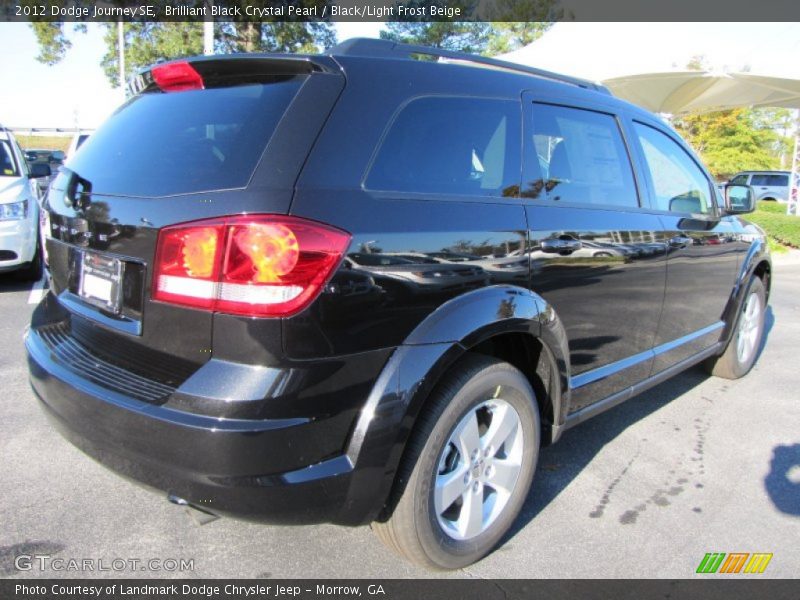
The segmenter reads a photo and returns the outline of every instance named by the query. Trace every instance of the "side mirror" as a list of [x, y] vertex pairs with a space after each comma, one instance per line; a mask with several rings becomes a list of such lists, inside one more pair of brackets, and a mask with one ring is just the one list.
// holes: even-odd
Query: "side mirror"
[[49, 164], [38, 163], [34, 163], [30, 165], [30, 177], [35, 179], [47, 177], [51, 176], [51, 170]]
[[746, 185], [726, 184], [724, 189], [725, 205], [727, 214], [741, 214], [750, 213], [755, 210], [755, 196], [751, 187]]
[[60, 150], [55, 150], [51, 155], [51, 160], [54, 161], [59, 162], [63, 162], [65, 159], [65, 154], [64, 152]]

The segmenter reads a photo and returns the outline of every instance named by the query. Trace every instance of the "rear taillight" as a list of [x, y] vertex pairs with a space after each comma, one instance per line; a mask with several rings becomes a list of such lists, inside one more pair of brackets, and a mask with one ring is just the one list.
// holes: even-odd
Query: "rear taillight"
[[159, 234], [156, 254], [152, 296], [154, 300], [220, 312], [260, 317], [286, 317], [300, 312], [315, 299], [339, 263], [349, 243], [350, 235], [333, 227], [291, 216], [253, 215], [225, 217], [187, 223], [162, 229]]

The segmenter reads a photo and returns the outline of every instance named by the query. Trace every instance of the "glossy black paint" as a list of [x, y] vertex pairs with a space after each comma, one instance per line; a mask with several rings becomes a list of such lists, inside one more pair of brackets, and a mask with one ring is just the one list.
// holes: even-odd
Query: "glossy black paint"
[[[52, 289], [35, 312], [27, 340], [32, 385], [49, 415], [71, 441], [112, 469], [213, 512], [286, 523], [328, 521], [351, 525], [370, 522], [384, 511], [409, 434], [439, 378], [470, 349], [512, 358], [533, 381], [542, 416], [545, 442], [556, 441], [561, 431], [719, 350], [730, 335], [750, 277], [771, 272], [762, 232], [742, 219], [719, 212], [700, 220], [652, 209], [640, 155], [629, 132], [633, 118], [664, 129], [653, 117], [600, 91], [519, 73], [421, 61], [343, 55], [313, 59], [317, 65], [278, 126], [247, 188], [152, 199], [92, 195], [85, 187], [71, 191], [69, 173], [59, 177], [50, 195]], [[179, 222], [241, 212], [291, 214], [339, 227], [353, 235], [347, 255], [312, 306], [289, 319], [255, 319], [170, 306], [150, 300], [153, 255], [158, 228]], [[399, 111], [413, 99], [431, 96], [479, 97], [519, 103], [519, 165], [519, 177], [496, 196], [369, 190], [365, 184], [376, 151]], [[630, 153], [639, 205], [625, 209], [548, 202], [525, 193], [531, 175], [528, 153], [533, 100], [543, 100], [614, 115]], [[75, 255], [83, 247], [124, 259], [127, 287], [121, 314], [107, 314], [81, 303], [75, 292]], [[103, 386], [52, 348], [52, 329], [71, 339], [82, 351], [101, 360], [110, 382]], [[128, 374], [149, 379], [170, 391], [156, 401], [144, 402], [123, 393]]]

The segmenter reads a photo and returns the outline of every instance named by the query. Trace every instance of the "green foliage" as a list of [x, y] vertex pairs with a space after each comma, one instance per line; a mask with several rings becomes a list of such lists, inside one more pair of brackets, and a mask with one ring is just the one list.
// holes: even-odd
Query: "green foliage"
[[61, 150], [66, 152], [70, 144], [71, 140], [71, 136], [49, 136], [33, 135], [15, 134], [18, 144], [24, 149], [42, 149]]
[[391, 22], [386, 24], [386, 29], [380, 32], [380, 38], [403, 43], [428, 46], [446, 50], [473, 53], [482, 53], [488, 46], [490, 34], [490, 24], [480, 22]]
[[64, 23], [37, 21], [30, 24], [35, 35], [39, 46], [39, 52], [35, 58], [37, 61], [50, 66], [54, 65], [61, 61], [72, 44], [67, 38], [64, 31]]
[[700, 114], [692, 113], [677, 118], [674, 123], [676, 129], [699, 154], [713, 175], [720, 179], [726, 179], [743, 170], [771, 170], [779, 167], [780, 159], [775, 150], [780, 135], [765, 120], [765, 115], [752, 109], [741, 108], [730, 110]]
[[507, 53], [530, 44], [538, 39], [552, 26], [553, 22], [541, 22], [532, 21], [528, 22], [492, 22], [491, 27], [491, 32], [485, 53], [490, 56]]
[[[125, 80], [143, 67], [161, 60], [167, 60], [203, 53], [203, 24], [183, 22], [169, 23], [147, 22], [149, 23], [127, 23], [123, 25], [125, 45]], [[118, 72], [119, 67], [118, 38], [118, 23], [104, 23], [105, 30], [104, 39], [106, 46], [106, 53], [101, 60], [101, 65], [112, 87], [119, 87]]]
[[221, 23], [216, 25], [215, 37], [217, 41], [217, 50], [223, 52], [270, 52], [293, 53], [317, 53], [337, 43], [335, 28], [332, 24], [321, 22], [274, 22], [246, 21], [240, 22]]
[[[254, 20], [241, 22], [219, 22], [215, 24], [216, 51], [224, 53], [237, 52], [259, 52], [316, 53], [336, 44], [335, 27], [329, 22], [285, 22]], [[125, 56], [125, 80], [143, 67], [159, 61], [200, 54], [203, 50], [203, 22], [131, 22], [124, 24]], [[32, 22], [31, 26], [39, 43], [39, 61], [49, 65], [58, 64], [72, 45], [65, 32], [65, 24], [60, 22]], [[100, 63], [112, 87], [119, 86], [118, 63], [119, 59], [117, 23], [103, 23], [106, 52]], [[293, 6], [323, 6], [327, 0], [294, 0]], [[188, 0], [184, 6], [203, 6], [202, 0]], [[229, 0], [225, 4], [230, 7], [240, 4], [243, 10], [244, 2]], [[85, 24], [76, 24], [74, 30], [86, 31]], [[120, 0], [111, 0], [110, 4], [125, 4]], [[76, 5], [92, 4], [81, 0], [77, 0]], [[153, 3], [165, 3], [167, 0], [153, 0]]]
[[395, 22], [387, 23], [384, 30], [380, 32], [381, 38], [409, 44], [429, 46], [446, 50], [488, 55], [492, 56], [509, 52], [533, 42], [553, 25], [549, 22]]
[[786, 205], [772, 202], [759, 202], [758, 208], [754, 213], [744, 216], [746, 220], [750, 221], [762, 227], [770, 238], [785, 246], [800, 248], [800, 217], [785, 214]]

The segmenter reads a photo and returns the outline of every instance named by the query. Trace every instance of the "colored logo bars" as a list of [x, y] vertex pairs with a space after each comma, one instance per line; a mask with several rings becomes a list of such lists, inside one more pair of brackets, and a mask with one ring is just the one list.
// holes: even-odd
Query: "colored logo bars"
[[773, 557], [773, 553], [728, 553], [706, 553], [704, 557], [697, 568], [696, 572], [704, 574], [723, 573], [729, 574], [736, 573], [742, 573], [759, 574], [763, 573]]

